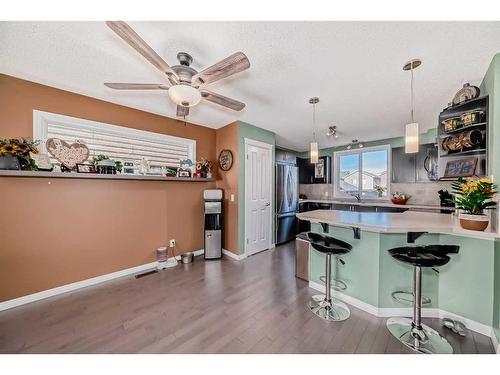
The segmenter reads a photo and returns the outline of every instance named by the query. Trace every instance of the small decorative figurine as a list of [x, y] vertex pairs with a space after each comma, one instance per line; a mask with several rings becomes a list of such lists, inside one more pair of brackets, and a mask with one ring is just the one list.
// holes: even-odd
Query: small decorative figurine
[[186, 159], [184, 160], [180, 160], [180, 167], [177, 172], [177, 177], [191, 177], [192, 173], [192, 169], [193, 163], [190, 159]]

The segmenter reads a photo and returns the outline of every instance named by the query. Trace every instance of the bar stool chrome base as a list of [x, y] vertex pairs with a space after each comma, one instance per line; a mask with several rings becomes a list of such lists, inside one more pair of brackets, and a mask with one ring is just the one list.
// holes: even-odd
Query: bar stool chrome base
[[340, 301], [332, 299], [328, 301], [325, 295], [313, 295], [308, 304], [311, 311], [317, 316], [326, 321], [334, 322], [343, 321], [348, 319], [350, 315], [350, 311], [347, 305]]
[[453, 354], [453, 348], [444, 337], [443, 337], [436, 331], [427, 325], [421, 324], [422, 329], [420, 330], [414, 326], [412, 319], [408, 318], [389, 318], [387, 322], [387, 327], [391, 334], [406, 346], [411, 349], [419, 353], [428, 354]]

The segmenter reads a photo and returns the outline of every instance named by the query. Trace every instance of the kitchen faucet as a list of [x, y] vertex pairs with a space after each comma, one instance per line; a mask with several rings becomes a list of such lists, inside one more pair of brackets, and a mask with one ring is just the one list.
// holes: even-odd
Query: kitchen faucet
[[359, 193], [350, 193], [350, 195], [356, 198], [359, 203], [361, 201], [361, 197]]

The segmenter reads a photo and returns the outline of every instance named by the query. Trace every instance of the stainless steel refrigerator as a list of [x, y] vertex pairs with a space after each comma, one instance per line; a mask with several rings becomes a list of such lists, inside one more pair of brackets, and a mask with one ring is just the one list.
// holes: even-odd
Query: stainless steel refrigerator
[[279, 244], [295, 239], [297, 223], [296, 215], [298, 212], [298, 169], [295, 165], [289, 164], [277, 163], [276, 168], [276, 243]]

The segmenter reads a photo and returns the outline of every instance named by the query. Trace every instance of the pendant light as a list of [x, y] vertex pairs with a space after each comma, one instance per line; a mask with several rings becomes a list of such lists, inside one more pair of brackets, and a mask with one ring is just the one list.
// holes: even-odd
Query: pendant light
[[316, 123], [315, 105], [319, 102], [319, 98], [318, 97], [314, 97], [309, 99], [309, 103], [312, 104], [313, 110], [313, 142], [311, 142], [310, 147], [310, 162], [314, 164], [318, 163], [319, 161], [319, 153], [318, 144], [315, 137]]
[[419, 125], [414, 119], [414, 75], [413, 70], [418, 67], [423, 63], [418, 59], [414, 59], [409, 61], [404, 65], [403, 70], [411, 72], [411, 101], [410, 122], [405, 127], [405, 153], [418, 153], [419, 149]]

